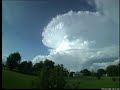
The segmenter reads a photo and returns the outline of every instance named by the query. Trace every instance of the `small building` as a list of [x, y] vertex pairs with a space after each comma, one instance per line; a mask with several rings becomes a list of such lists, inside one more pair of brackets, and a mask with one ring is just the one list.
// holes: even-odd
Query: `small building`
[[73, 75], [73, 77], [78, 77], [83, 76], [83, 73], [77, 72], [76, 71]]

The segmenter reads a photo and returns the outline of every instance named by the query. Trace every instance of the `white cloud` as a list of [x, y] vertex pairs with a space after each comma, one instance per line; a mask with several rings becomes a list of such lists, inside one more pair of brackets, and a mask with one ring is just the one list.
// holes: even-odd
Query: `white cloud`
[[104, 14], [109, 18], [118, 23], [119, 22], [119, 18], [118, 20], [119, 16], [119, 0], [114, 0], [116, 1], [112, 0], [95, 0], [97, 7], [98, 11]]
[[48, 57], [46, 56], [39, 55], [37, 56], [34, 58], [33, 58], [32, 62], [34, 63], [32, 64], [39, 63], [41, 61], [43, 61]]
[[[96, 1], [96, 3], [98, 10], [97, 12], [82, 11], [74, 12], [72, 10], [64, 14], [58, 15], [52, 19], [44, 29], [43, 34], [42, 32], [43, 39], [42, 41], [44, 45], [48, 47], [50, 52], [48, 56], [43, 56], [39, 55], [34, 58], [33, 61], [34, 63], [44, 59], [47, 58], [52, 60], [60, 64], [64, 64], [64, 66], [71, 69], [72, 70], [80, 70], [86, 67], [89, 68], [97, 66], [99, 66], [100, 59], [107, 58], [118, 57], [118, 39], [119, 41], [118, 35], [119, 27], [117, 19], [119, 18], [117, 14], [118, 14], [118, 4], [111, 2], [119, 2], [116, 0], [111, 0], [110, 4], [108, 0], [99, 0], [101, 1]], [[87, 62], [91, 62], [88, 66], [86, 66], [86, 64]], [[107, 63], [108, 62], [104, 63], [103, 61], [102, 65], [106, 65]], [[99, 64], [94, 64], [95, 62], [95, 61]], [[112, 8], [110, 7], [113, 6]], [[102, 9], [101, 7], [102, 5]]]
[[119, 63], [119, 59], [116, 60], [112, 61], [114, 62], [107, 62], [97, 63], [93, 63], [91, 67], [88, 69], [93, 70], [97, 71], [97, 69], [101, 68], [106, 69], [108, 67], [106, 66], [113, 65], [117, 65]]

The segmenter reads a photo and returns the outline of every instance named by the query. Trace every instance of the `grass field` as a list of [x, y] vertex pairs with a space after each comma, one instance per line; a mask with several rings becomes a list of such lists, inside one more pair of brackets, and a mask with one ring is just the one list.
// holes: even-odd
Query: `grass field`
[[75, 79], [71, 78], [72, 79], [68, 78], [67, 80], [67, 84], [69, 88], [76, 88], [74, 87], [78, 88], [82, 88], [86, 89], [89, 88], [87, 89], [91, 88], [89, 89], [94, 88], [110, 88], [117, 87], [118, 89], [119, 85], [119, 81], [113, 82], [115, 81], [111, 81], [113, 80], [109, 77], [107, 78], [103, 77], [99, 80], [95, 77], [80, 77], [82, 78], [78, 77], [80, 78], [73, 78]]
[[38, 77], [35, 76], [22, 74], [17, 72], [11, 71], [6, 69], [2, 69], [2, 88], [31, 88], [32, 80], [36, 79]]
[[[108, 88], [119, 87], [119, 83], [118, 81], [114, 82], [112, 80], [110, 77], [103, 77], [99, 80], [95, 77], [87, 77], [83, 76], [85, 77], [73, 78], [66, 78], [66, 81], [67, 83], [65, 88], [72, 88], [70, 89], [77, 88]], [[32, 81], [38, 78], [38, 77], [30, 75], [27, 75], [12, 71], [6, 69], [2, 69], [2, 88], [32, 88]]]

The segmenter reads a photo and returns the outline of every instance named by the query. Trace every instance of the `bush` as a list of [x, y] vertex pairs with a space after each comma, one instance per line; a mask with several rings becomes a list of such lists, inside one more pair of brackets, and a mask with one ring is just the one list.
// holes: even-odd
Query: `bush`
[[54, 66], [54, 63], [51, 61], [47, 61], [49, 60], [45, 61], [44, 60], [43, 66], [39, 74], [39, 79], [35, 80], [37, 81], [32, 82], [33, 88], [42, 89], [54, 89], [58, 88], [59, 89], [63, 89], [64, 88], [66, 83], [64, 78], [63, 75], [63, 65], [60, 65]]
[[97, 73], [96, 75], [99, 80], [101, 79], [101, 75]]
[[19, 52], [14, 52], [16, 53], [11, 53], [7, 58], [6, 64], [9, 69], [12, 70], [18, 67], [19, 64], [21, 60], [21, 54], [20, 56]]
[[112, 79], [115, 83], [116, 79], [115, 76], [114, 78], [113, 76]]
[[5, 66], [2, 62], [2, 67], [4, 67]]
[[74, 81], [76, 82], [71, 82], [70, 84], [70, 82], [66, 84], [65, 89], [79, 89], [80, 81]]

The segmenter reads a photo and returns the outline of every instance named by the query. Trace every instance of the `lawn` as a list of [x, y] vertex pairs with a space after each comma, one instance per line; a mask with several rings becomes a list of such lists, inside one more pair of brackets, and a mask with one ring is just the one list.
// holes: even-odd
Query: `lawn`
[[32, 84], [32, 80], [36, 79], [38, 77], [35, 76], [22, 74], [17, 72], [11, 71], [6, 69], [2, 69], [2, 88], [22, 88], [20, 89], [25, 88], [31, 88]]
[[[72, 88], [70, 89], [79, 88], [108, 88], [119, 87], [119, 84], [117, 80], [116, 82], [112, 81], [113, 80], [109, 77], [103, 77], [99, 80], [95, 77], [87, 77], [83, 76], [85, 77], [73, 78], [65, 78], [66, 82], [67, 82], [65, 88]], [[2, 88], [22, 88], [20, 89], [25, 88], [23, 89], [28, 88], [32, 88], [32, 81], [38, 78], [37, 76], [28, 75], [19, 73], [17, 72], [11, 71], [7, 69], [3, 68], [5, 69], [2, 69]]]
[[114, 81], [116, 82], [112, 81], [111, 77], [103, 77], [99, 80], [95, 77], [88, 77], [82, 76], [84, 77], [74, 78], [66, 78], [67, 83], [67, 87], [72, 88], [76, 88], [74, 87], [79, 88], [83, 88], [84, 89], [91, 88], [89, 89], [96, 88], [114, 88], [115, 87], [116, 88], [117, 87], [118, 89], [119, 85], [119, 81]]

